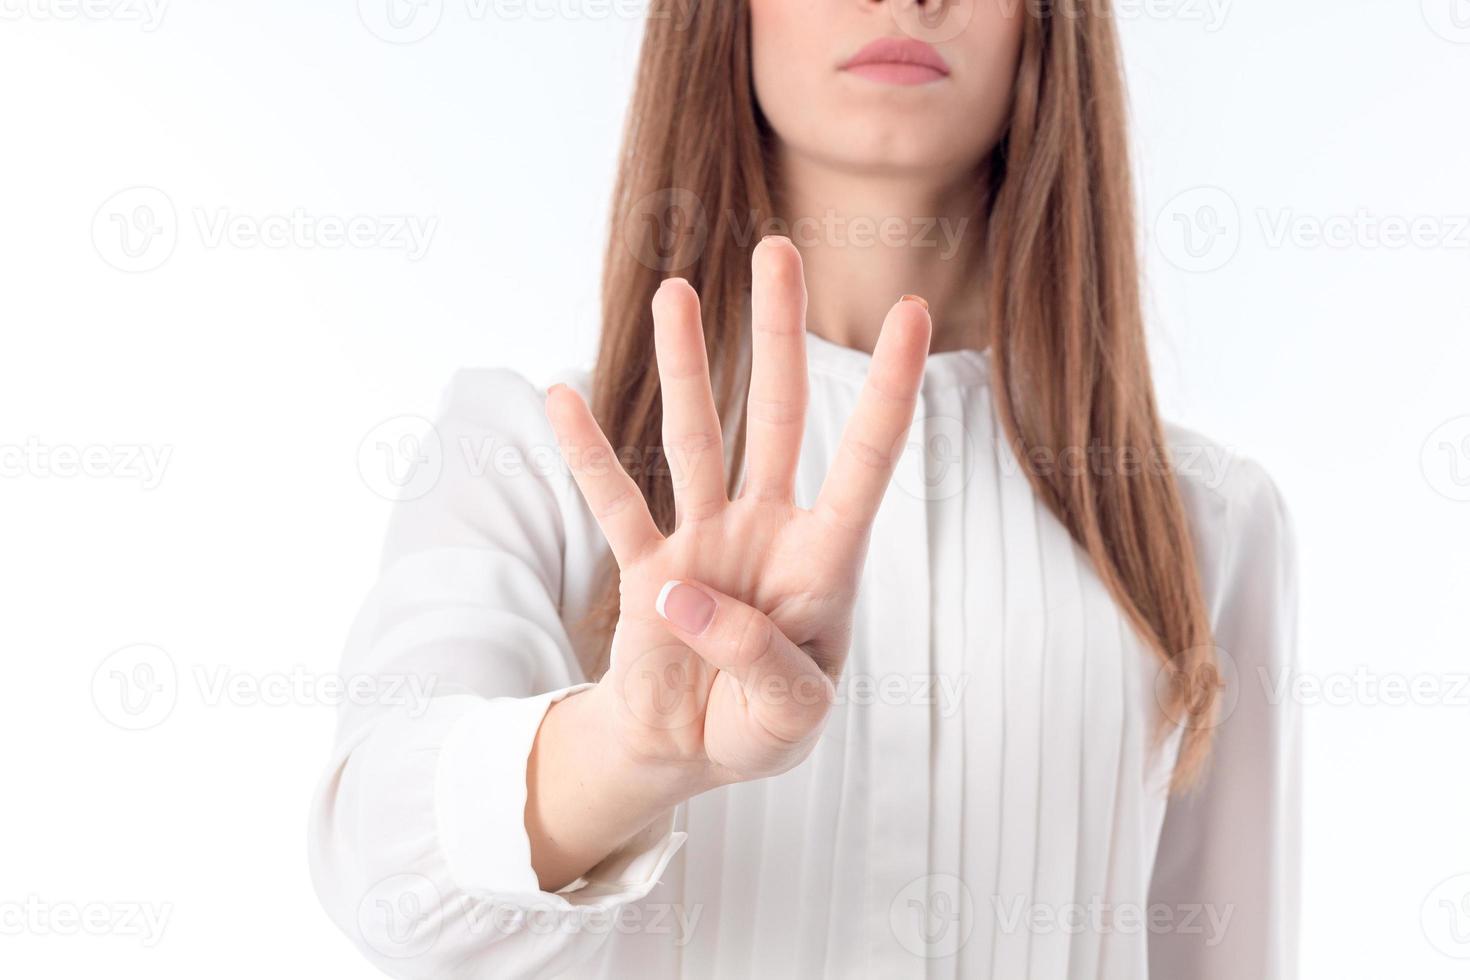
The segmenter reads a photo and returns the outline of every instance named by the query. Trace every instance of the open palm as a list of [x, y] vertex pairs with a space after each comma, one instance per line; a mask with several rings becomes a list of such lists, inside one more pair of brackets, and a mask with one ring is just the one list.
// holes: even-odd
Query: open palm
[[743, 488], [728, 500], [723, 442], [709, 375], [698, 298], [684, 280], [666, 281], [652, 302], [663, 408], [663, 442], [675, 481], [676, 528], [667, 538], [660, 533], [635, 482], [618, 465], [612, 449], [581, 397], [563, 386], [548, 393], [548, 413], [572, 472], [612, 550], [621, 573], [621, 600], [609, 671], [591, 694], [603, 699], [621, 746], [637, 759], [686, 770], [707, 786], [774, 775], [805, 759], [819, 736], [850, 646], [854, 604], [870, 531], [912, 420], [930, 337], [930, 321], [924, 302], [907, 296], [892, 308], [884, 323], [863, 392], [812, 510], [795, 507], [794, 484], [806, 415], [805, 292], [800, 257], [791, 242], [773, 237], [758, 245], [753, 258], [752, 361]]

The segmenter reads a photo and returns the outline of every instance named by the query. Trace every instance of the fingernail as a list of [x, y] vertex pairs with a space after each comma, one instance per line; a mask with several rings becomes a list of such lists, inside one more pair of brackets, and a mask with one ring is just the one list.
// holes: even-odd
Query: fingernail
[[913, 302], [919, 305], [925, 310], [929, 311], [929, 303], [922, 297], [915, 294], [906, 294], [901, 297], [901, 302], [906, 301]]
[[698, 588], [679, 581], [669, 581], [663, 587], [656, 601], [656, 609], [660, 616], [681, 630], [692, 635], [701, 635], [709, 627], [716, 610], [716, 603], [710, 596]]

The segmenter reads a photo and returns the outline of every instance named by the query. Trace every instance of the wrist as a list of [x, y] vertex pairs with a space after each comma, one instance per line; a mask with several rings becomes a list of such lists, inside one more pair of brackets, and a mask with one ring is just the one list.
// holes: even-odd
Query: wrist
[[659, 811], [673, 807], [694, 796], [720, 785], [707, 762], [669, 759], [641, 750], [629, 729], [627, 708], [608, 684], [599, 684], [577, 696], [577, 724], [586, 730], [599, 758], [599, 776], [611, 795], [630, 806]]

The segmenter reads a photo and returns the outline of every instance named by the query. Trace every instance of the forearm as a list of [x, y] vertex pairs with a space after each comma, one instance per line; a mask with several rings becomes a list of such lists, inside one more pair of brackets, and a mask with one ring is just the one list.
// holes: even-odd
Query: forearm
[[657, 822], [674, 806], [705, 788], [695, 772], [634, 761], [622, 751], [596, 688], [553, 703], [541, 724], [528, 761], [526, 819], [533, 867], [543, 890], [554, 892], [580, 877]]

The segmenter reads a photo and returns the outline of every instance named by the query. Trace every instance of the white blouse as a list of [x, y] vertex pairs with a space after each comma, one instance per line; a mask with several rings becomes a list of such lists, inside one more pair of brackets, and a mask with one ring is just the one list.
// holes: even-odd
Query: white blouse
[[[1066, 529], [1037, 501], [993, 414], [987, 355], [965, 350], [930, 356], [910, 444], [875, 524], [840, 698], [811, 757], [787, 775], [704, 793], [558, 895], [539, 891], [524, 825], [526, 757], [548, 704], [585, 684], [596, 646], [581, 621], [598, 592], [608, 550], [556, 450], [539, 391], [509, 371], [464, 371], [455, 378], [436, 426], [444, 469], [430, 493], [396, 505], [379, 581], [352, 630], [342, 668], [348, 680], [371, 678], [380, 696], [344, 708], [334, 755], [314, 801], [310, 846], [315, 887], [334, 920], [382, 970], [399, 977], [898, 978], [1273, 980], [1295, 976], [1299, 783], [1298, 721], [1290, 700], [1272, 696], [1293, 658], [1295, 589], [1290, 529], [1275, 487], [1259, 467], [1183, 430], [1169, 431], [1228, 685], [1207, 781], [1189, 797], [1166, 794], [1180, 733], [1159, 739], [1158, 659], [1140, 642]], [[810, 401], [797, 503], [813, 501], [866, 372], [869, 355], [809, 337]], [[387, 694], [429, 688], [428, 700]]]

